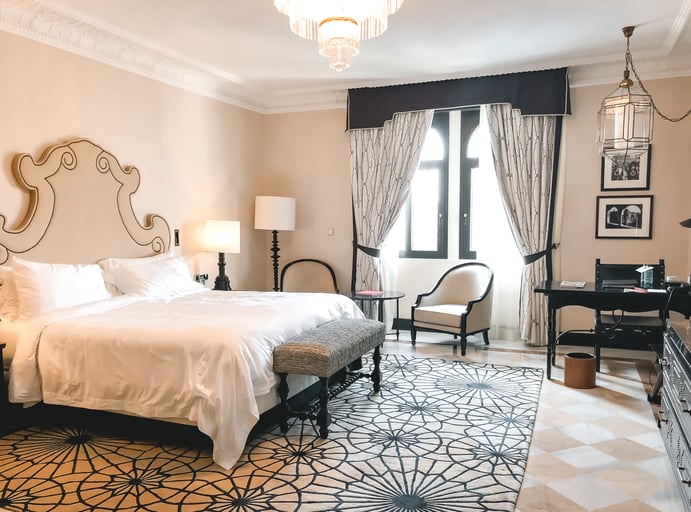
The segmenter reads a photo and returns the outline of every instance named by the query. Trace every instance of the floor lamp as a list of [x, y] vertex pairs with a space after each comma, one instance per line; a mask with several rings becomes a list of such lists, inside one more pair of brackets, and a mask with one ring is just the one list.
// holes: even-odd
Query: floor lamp
[[218, 252], [218, 262], [219, 274], [215, 280], [214, 290], [231, 290], [229, 277], [225, 273], [226, 262], [225, 261], [225, 253], [240, 253], [240, 221], [214, 220], [207, 220], [204, 227], [204, 233], [203, 242], [204, 250], [210, 252]]
[[266, 196], [257, 196], [255, 199], [255, 229], [272, 230], [272, 236], [273, 284], [273, 291], [279, 291], [278, 275], [279, 259], [278, 231], [293, 231], [295, 228], [295, 199], [288, 197]]

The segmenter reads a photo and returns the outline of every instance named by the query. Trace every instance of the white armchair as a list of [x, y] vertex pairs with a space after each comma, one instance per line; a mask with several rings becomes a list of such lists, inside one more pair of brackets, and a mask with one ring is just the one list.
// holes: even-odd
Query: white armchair
[[475, 333], [482, 332], [485, 344], [489, 344], [488, 332], [490, 328], [491, 316], [493, 273], [487, 265], [477, 262], [470, 262], [457, 265], [445, 272], [430, 291], [419, 295], [411, 309], [411, 339], [414, 346], [418, 329], [449, 333], [460, 337], [461, 354], [466, 355], [467, 336]]

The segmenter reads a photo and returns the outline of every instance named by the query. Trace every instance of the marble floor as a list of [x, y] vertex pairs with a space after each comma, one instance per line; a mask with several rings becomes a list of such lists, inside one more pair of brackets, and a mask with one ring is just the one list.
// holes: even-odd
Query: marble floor
[[[553, 367], [551, 380], [544, 379], [525, 477], [516, 508], [516, 512], [577, 512], [586, 511], [609, 512], [683, 512], [684, 508], [657, 424], [657, 407], [646, 399], [657, 377], [654, 352], [603, 349], [601, 371], [596, 378], [596, 387], [591, 389], [576, 389], [565, 386], [563, 380], [563, 354], [571, 352], [585, 352], [587, 348], [562, 346], [558, 348], [557, 365]], [[402, 330], [399, 342], [393, 338], [385, 343], [384, 351], [426, 357], [437, 357], [499, 364], [545, 368], [545, 349], [530, 347], [521, 342], [493, 341], [486, 347], [480, 337], [469, 339], [467, 354], [463, 359], [450, 336], [419, 332], [416, 346], [411, 345], [408, 332]]]

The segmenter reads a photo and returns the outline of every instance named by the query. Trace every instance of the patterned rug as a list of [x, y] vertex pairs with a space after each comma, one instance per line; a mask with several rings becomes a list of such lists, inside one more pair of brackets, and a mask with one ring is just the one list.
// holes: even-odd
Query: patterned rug
[[429, 512], [512, 511], [521, 488], [542, 380], [541, 369], [517, 368], [384, 354], [382, 361], [383, 380], [380, 394], [372, 394], [369, 380], [359, 379], [330, 402], [332, 421], [328, 440], [319, 439], [312, 423], [294, 420], [286, 437], [275, 427], [257, 434], [250, 440], [240, 462], [228, 472], [211, 461], [209, 442], [194, 429], [110, 416], [110, 420], [92, 420], [88, 413], [71, 422], [52, 413], [49, 424], [26, 426], [0, 438], [0, 508], [12, 511], [287, 511]]

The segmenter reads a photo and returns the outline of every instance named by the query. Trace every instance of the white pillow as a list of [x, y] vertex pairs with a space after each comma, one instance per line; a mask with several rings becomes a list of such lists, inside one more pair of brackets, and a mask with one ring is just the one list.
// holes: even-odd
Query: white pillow
[[193, 280], [188, 265], [182, 257], [175, 257], [166, 259], [126, 266], [118, 269], [118, 277], [117, 286], [123, 293], [150, 296], [171, 296], [190, 291], [204, 289], [203, 285]]
[[14, 278], [19, 304], [19, 319], [24, 320], [59, 309], [94, 301], [105, 299], [111, 296], [106, 289], [101, 268], [97, 265], [79, 265], [42, 263], [29, 261], [14, 257], [12, 263], [14, 270]]
[[0, 266], [0, 320], [13, 321], [17, 319], [19, 314], [19, 306], [16, 288], [14, 280], [14, 269], [10, 266]]
[[134, 265], [153, 263], [157, 263], [175, 257], [173, 251], [168, 252], [152, 256], [136, 258], [107, 258], [99, 261], [98, 264], [102, 269], [104, 274], [104, 280], [109, 291], [114, 295], [123, 293], [121, 289], [118, 285], [123, 270]]

